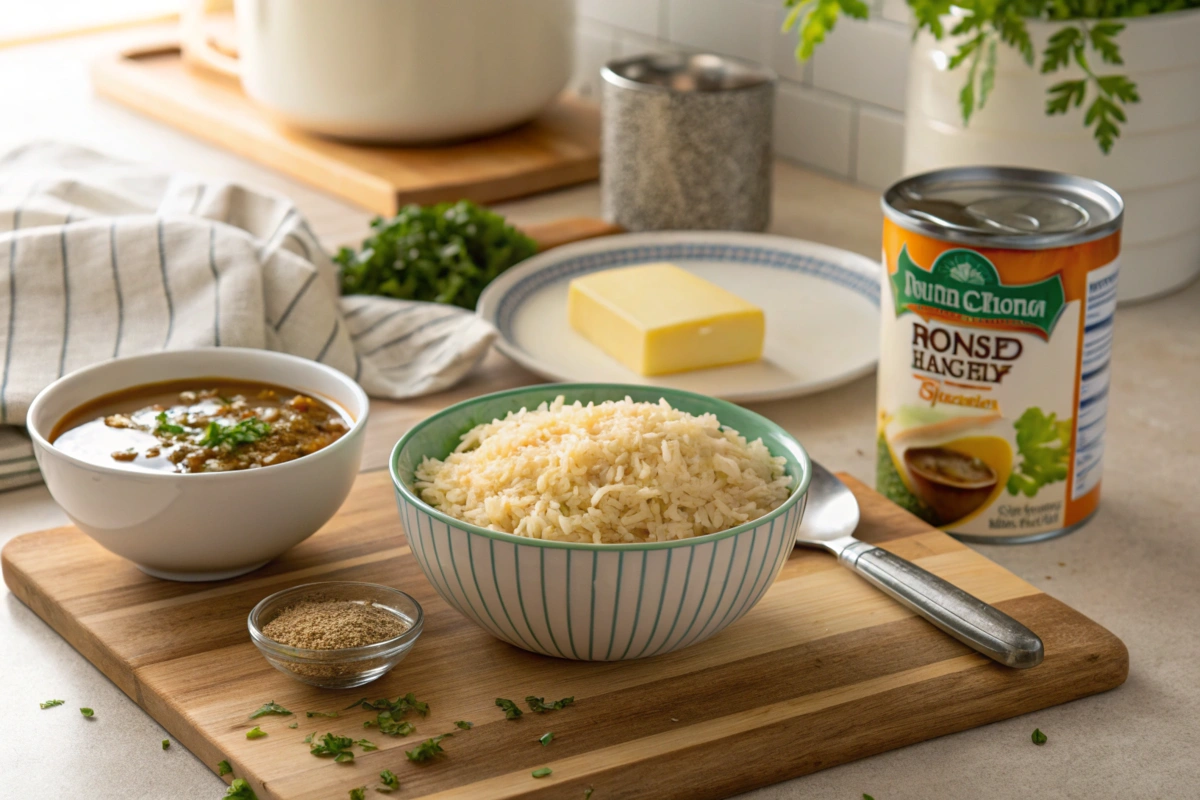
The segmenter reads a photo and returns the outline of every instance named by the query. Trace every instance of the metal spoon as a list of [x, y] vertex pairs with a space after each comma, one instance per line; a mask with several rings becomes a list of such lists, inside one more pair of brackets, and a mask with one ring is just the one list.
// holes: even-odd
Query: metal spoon
[[802, 518], [797, 544], [825, 549], [837, 556], [840, 563], [854, 571], [871, 583], [945, 632], [999, 663], [1016, 668], [1031, 668], [1041, 663], [1044, 656], [1043, 642], [1031, 630], [997, 609], [910, 562], [853, 536], [861, 518], [858, 503], [848, 487], [826, 469], [814, 462], [806, 509]]

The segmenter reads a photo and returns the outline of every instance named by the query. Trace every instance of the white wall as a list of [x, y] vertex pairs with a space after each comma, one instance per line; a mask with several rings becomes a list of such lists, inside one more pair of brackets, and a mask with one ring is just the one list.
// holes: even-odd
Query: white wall
[[775, 148], [781, 156], [847, 180], [881, 189], [901, 175], [905, 89], [910, 38], [909, 13], [905, 0], [873, 0], [871, 19], [865, 22], [842, 19], [808, 64], [801, 66], [794, 59], [795, 33], [784, 35], [779, 31], [785, 15], [781, 0], [577, 0], [579, 15], [575, 87], [584, 94], [598, 95], [599, 69], [609, 59], [652, 51], [704, 50], [746, 58], [770, 65], [781, 77], [776, 109]]

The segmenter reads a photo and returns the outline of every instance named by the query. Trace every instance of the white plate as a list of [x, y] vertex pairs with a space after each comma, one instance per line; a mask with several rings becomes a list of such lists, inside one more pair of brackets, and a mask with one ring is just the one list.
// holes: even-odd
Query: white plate
[[[476, 312], [499, 329], [498, 348], [521, 365], [550, 380], [649, 384], [688, 390], [736, 401], [757, 401], [798, 396], [840, 385], [872, 371], [878, 356], [878, 334], [880, 265], [862, 256], [815, 243], [773, 235], [720, 232], [664, 232], [609, 236], [560, 247], [529, 259], [501, 275], [483, 293]], [[616, 267], [666, 260], [725, 288], [764, 309], [766, 320], [765, 357], [759, 362], [646, 378], [626, 368], [576, 332], [568, 323], [566, 307], [569, 281], [574, 277]]]

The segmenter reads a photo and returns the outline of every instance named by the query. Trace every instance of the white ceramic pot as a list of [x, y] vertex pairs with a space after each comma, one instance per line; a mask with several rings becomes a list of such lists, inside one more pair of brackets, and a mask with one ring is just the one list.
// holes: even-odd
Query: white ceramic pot
[[[1144, 17], [1117, 20], [1127, 26], [1118, 38], [1125, 66], [1094, 65], [1098, 74], [1124, 73], [1138, 84], [1141, 102], [1127, 108], [1128, 121], [1109, 156], [1102, 153], [1082, 121], [1083, 109], [1073, 109], [1065, 116], [1047, 117], [1044, 112], [1046, 88], [1063, 80], [1083, 77], [1077, 68], [1044, 76], [1025, 64], [1011, 48], [1000, 45], [995, 86], [987, 105], [963, 128], [957, 97], [966, 75], [965, 68], [947, 71], [945, 65], [958, 46], [950, 38], [937, 43], [927, 32], [918, 36], [911, 53], [906, 114], [905, 175], [950, 166], [985, 164], [1035, 167], [1076, 174], [1099, 180], [1120, 192], [1126, 204], [1119, 297], [1123, 300], [1142, 299], [1174, 291], [1200, 274], [1200, 46], [1200, 9]], [[1032, 20], [1029, 25], [1035, 51], [1041, 53], [1048, 37], [1062, 26]]]
[[553, 101], [569, 80], [573, 64], [574, 0], [235, 0], [238, 59], [232, 60], [202, 49], [204, 37], [188, 31], [202, 13], [184, 15], [188, 57], [224, 71], [236, 71], [247, 94], [285, 123], [323, 135], [380, 142], [431, 143], [478, 136], [509, 128], [532, 118]]
[[[46, 387], [31, 404], [27, 420], [37, 459], [50, 493], [74, 524], [111, 552], [133, 561], [141, 570], [156, 577], [186, 581], [222, 580], [256, 569], [317, 531], [341, 506], [359, 471], [369, 401], [360, 387], [346, 375], [315, 362], [276, 352], [235, 348], [208, 348], [163, 352], [108, 361], [74, 372]], [[338, 405], [354, 420], [350, 432], [316, 453], [278, 465], [232, 472], [187, 474], [141, 471], [91, 464], [57, 450], [48, 440], [53, 428], [68, 412], [101, 395], [148, 383], [211, 376], [271, 383], [309, 393]]]
[[[523, 649], [549, 656], [588, 661], [621, 661], [666, 654], [708, 639], [747, 614], [768, 590], [794, 548], [811, 476], [811, 463], [801, 445], [779, 426], [749, 411], [723, 401], [679, 390], [616, 384], [553, 384], [522, 388], [474, 398], [451, 407], [413, 427], [397, 444], [391, 459], [391, 471], [407, 542], [433, 588], [446, 602], [496, 638]], [[600, 402], [630, 397], [636, 401], [656, 402], [664, 396], [672, 406], [695, 414], [711, 413], [749, 439], [761, 437], [772, 454], [784, 457], [796, 484], [783, 505], [761, 518], [719, 533], [663, 543], [613, 544], [571, 543], [529, 538], [486, 529], [452, 518], [418, 498], [413, 475], [424, 456], [444, 458], [465, 431], [477, 423], [553, 400], [560, 393], [567, 401]]]

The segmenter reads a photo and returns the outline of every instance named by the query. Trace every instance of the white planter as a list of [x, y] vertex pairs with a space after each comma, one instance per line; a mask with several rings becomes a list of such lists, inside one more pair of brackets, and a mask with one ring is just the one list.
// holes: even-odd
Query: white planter
[[[957, 49], [957, 43], [948, 39], [938, 42], [923, 31], [913, 47], [909, 74], [904, 174], [957, 165], [989, 164], [1035, 167], [1072, 173], [1100, 180], [1120, 192], [1126, 203], [1119, 298], [1128, 301], [1169, 293], [1200, 273], [1200, 9], [1118, 21], [1127, 25], [1117, 38], [1125, 61], [1124, 67], [1092, 63], [1097, 74], [1124, 73], [1137, 83], [1142, 102], [1127, 108], [1128, 120], [1110, 155], [1104, 155], [1082, 122], [1082, 112], [1094, 96], [1093, 87], [1082, 110], [1073, 108], [1066, 116], [1046, 117], [1044, 109], [1047, 86], [1083, 75], [1077, 68], [1044, 76], [1025, 64], [1011, 48], [1000, 45], [995, 87], [985, 109], [975, 114], [967, 128], [962, 123], [957, 97], [966, 77], [966, 69], [945, 70], [946, 61]], [[1059, 25], [1030, 20], [1029, 27], [1037, 54]]]

